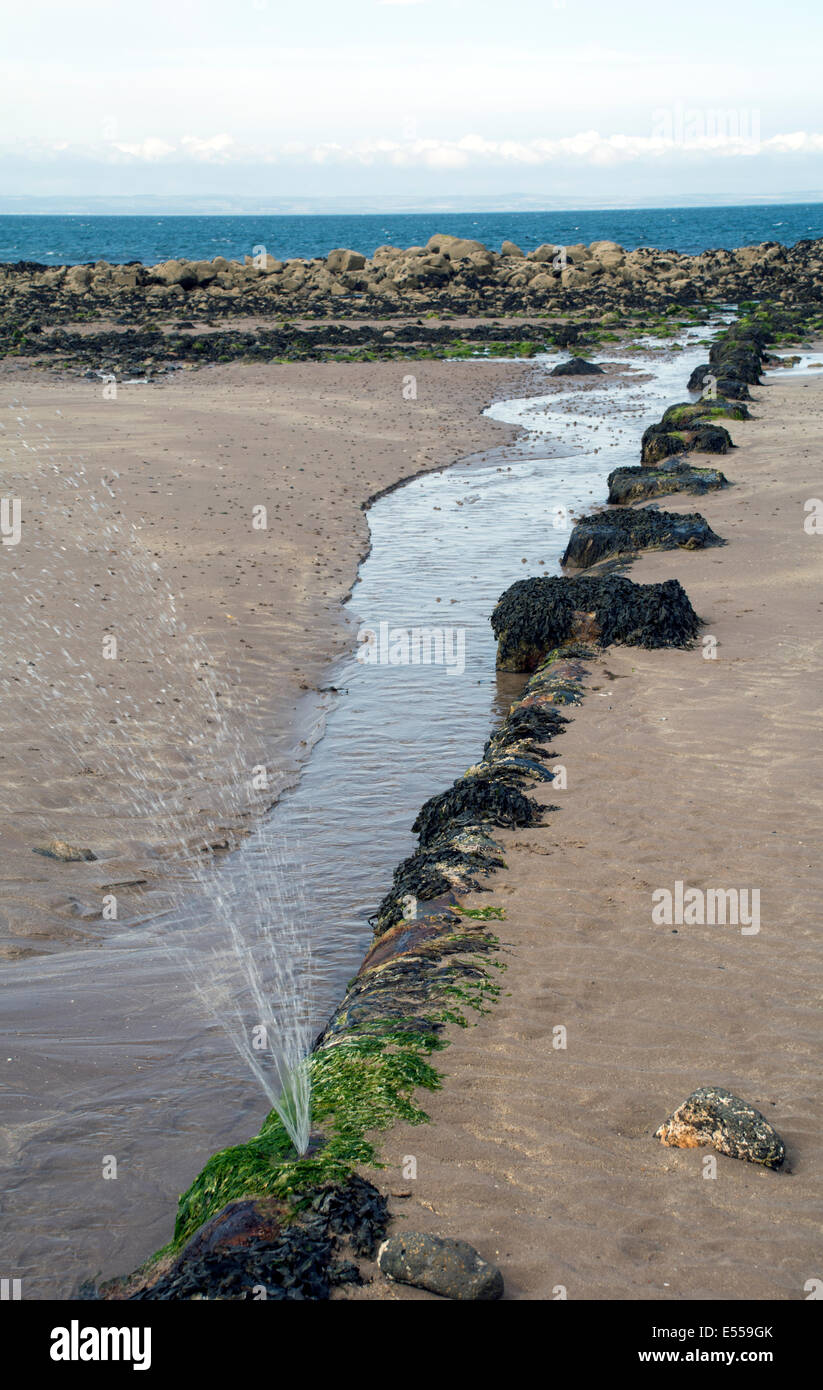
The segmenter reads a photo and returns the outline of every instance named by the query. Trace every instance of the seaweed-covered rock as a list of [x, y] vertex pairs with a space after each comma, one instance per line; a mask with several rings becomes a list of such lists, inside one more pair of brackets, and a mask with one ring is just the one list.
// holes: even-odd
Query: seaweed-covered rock
[[731, 345], [724, 343], [714, 343], [710, 349], [709, 360], [712, 371], [718, 377], [728, 377], [755, 385], [760, 384], [761, 366], [761, 355], [757, 349]]
[[492, 1301], [501, 1298], [504, 1288], [503, 1276], [496, 1266], [483, 1259], [468, 1242], [416, 1232], [405, 1232], [385, 1240], [378, 1253], [378, 1264], [382, 1273], [392, 1280], [415, 1286], [453, 1300], [468, 1301]]
[[708, 363], [703, 363], [694, 369], [688, 380], [687, 389], [692, 392], [701, 392], [711, 385], [717, 395], [727, 400], [744, 401], [751, 399], [747, 384], [731, 376], [718, 374], [717, 368]]
[[500, 670], [533, 671], [550, 651], [558, 647], [573, 634], [581, 611], [592, 616], [598, 630], [601, 647], [615, 642], [652, 648], [689, 645], [698, 633], [700, 622], [678, 580], [669, 580], [661, 584], [640, 585], [622, 576], [541, 577], [517, 581], [501, 596], [490, 618], [498, 642], [497, 665]]
[[726, 1155], [774, 1168], [780, 1167], [785, 1157], [785, 1147], [782, 1139], [759, 1111], [725, 1089], [717, 1087], [702, 1087], [697, 1090], [660, 1126], [655, 1135], [664, 1145], [685, 1148], [709, 1146]]
[[576, 523], [560, 563], [565, 567], [584, 569], [607, 557], [625, 554], [642, 549], [694, 549], [723, 544], [700, 513], [680, 515], [652, 508], [645, 509], [601, 511], [581, 519]]
[[161, 1301], [202, 1299], [247, 1300], [264, 1296], [270, 1300], [326, 1300], [335, 1284], [363, 1281], [349, 1254], [371, 1259], [387, 1228], [387, 1200], [372, 1183], [354, 1174], [345, 1183], [324, 1185], [314, 1196], [307, 1211], [283, 1220], [283, 1209], [265, 1198], [231, 1202], [201, 1227], [167, 1269], [145, 1282], [115, 1281], [101, 1290], [102, 1297]]
[[533, 756], [551, 756], [547, 746], [553, 738], [560, 734], [568, 720], [555, 709], [515, 704], [498, 730], [491, 735], [485, 746], [483, 758], [490, 758], [514, 747]]
[[497, 951], [499, 943], [480, 921], [466, 920], [450, 910], [432, 914], [413, 924], [398, 924], [380, 937], [318, 1041], [324, 1054], [355, 1043], [363, 1066], [369, 1051], [374, 1052], [373, 1042], [391, 1042], [391, 1034], [420, 1039], [439, 1039], [461, 993], [465, 999], [472, 989], [482, 992], [490, 990], [489, 972], [480, 959]]
[[673, 429], [661, 423], [647, 427], [642, 437], [641, 462], [645, 465], [652, 465], [681, 452], [700, 452], [725, 455], [733, 447], [733, 442], [727, 430], [721, 426], [700, 423], [688, 428]]
[[543, 809], [531, 798], [505, 780], [467, 777], [456, 780], [451, 788], [429, 799], [420, 810], [412, 826], [413, 832], [419, 835], [421, 846], [426, 846], [449, 827], [480, 823], [492, 824], [503, 827], [527, 826], [540, 822]]
[[628, 466], [615, 469], [608, 477], [608, 502], [613, 505], [623, 505], [636, 501], [654, 498], [673, 493], [682, 492], [697, 495], [730, 486], [725, 475], [718, 469], [693, 466], [684, 460], [675, 457], [665, 460], [658, 467]]
[[549, 375], [555, 377], [605, 374], [603, 368], [582, 358], [574, 356], [567, 361], [559, 364], [552, 369]]
[[667, 408], [661, 420], [661, 426], [676, 430], [693, 427], [699, 423], [710, 423], [717, 418], [725, 417], [737, 420], [747, 420], [752, 417], [744, 402], [728, 400], [719, 395], [711, 398], [704, 398], [696, 402], [679, 403]]
[[[584, 684], [587, 668], [574, 658], [589, 659], [596, 655], [594, 647], [583, 647], [572, 643], [563, 645], [561, 656], [552, 650], [548, 656], [535, 670], [528, 683], [520, 702], [520, 707], [544, 709], [548, 707], [573, 705], [582, 703]], [[589, 628], [594, 628], [594, 614], [585, 614]], [[575, 612], [574, 621], [577, 627], [580, 615]]]
[[486, 875], [499, 867], [505, 867], [502, 847], [477, 824], [466, 823], [434, 837], [394, 869], [392, 887], [382, 900], [375, 918], [375, 935], [380, 935], [406, 917], [408, 899], [430, 902], [449, 893], [480, 891], [483, 885], [476, 875]]

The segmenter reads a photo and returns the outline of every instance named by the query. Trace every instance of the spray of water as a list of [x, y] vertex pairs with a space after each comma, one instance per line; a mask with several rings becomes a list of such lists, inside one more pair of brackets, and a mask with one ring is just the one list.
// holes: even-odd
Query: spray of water
[[[0, 631], [0, 690], [6, 746], [5, 773], [15, 789], [15, 821], [40, 838], [93, 839], [98, 856], [151, 865], [156, 908], [150, 923], [201, 1004], [219, 1022], [282, 1120], [298, 1152], [304, 1152], [309, 1141], [312, 966], [300, 873], [282, 873], [300, 850], [277, 839], [264, 813], [276, 796], [235, 672], [218, 673], [202, 639], [186, 630], [157, 557], [149, 552], [138, 524], [122, 516], [114, 471], [99, 479], [80, 461], [57, 457], [52, 439], [16, 404], [2, 421], [3, 495], [21, 498], [24, 527], [20, 544], [3, 552], [8, 598]], [[242, 856], [216, 855], [215, 844], [231, 848], [249, 834]]]

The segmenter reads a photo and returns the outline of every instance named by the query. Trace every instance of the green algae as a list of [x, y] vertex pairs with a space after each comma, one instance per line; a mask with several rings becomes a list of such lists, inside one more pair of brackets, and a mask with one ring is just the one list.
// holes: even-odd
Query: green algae
[[[432, 975], [425, 1014], [407, 1018], [372, 1018], [329, 1037], [308, 1059], [311, 1082], [313, 1130], [322, 1132], [322, 1146], [313, 1154], [298, 1158], [280, 1117], [272, 1110], [253, 1139], [215, 1153], [179, 1200], [173, 1240], [158, 1255], [178, 1251], [203, 1223], [235, 1199], [264, 1196], [279, 1199], [294, 1218], [323, 1184], [344, 1182], [360, 1165], [382, 1168], [376, 1136], [402, 1121], [415, 1125], [428, 1121], [428, 1115], [415, 1098], [418, 1091], [436, 1092], [442, 1085], [442, 1077], [429, 1058], [449, 1044], [441, 1035], [446, 1024], [468, 1027], [467, 1009], [482, 1016], [501, 993], [488, 968], [480, 963], [480, 955], [500, 949], [497, 937], [456, 931], [438, 939], [438, 945], [460, 953], [463, 959]], [[486, 908], [475, 912], [484, 919], [495, 914]]]
[[475, 919], [482, 920], [503, 920], [505, 917], [505, 909], [501, 907], [490, 906], [476, 909], [468, 908], [460, 904], [456, 904], [454, 910], [464, 916]]

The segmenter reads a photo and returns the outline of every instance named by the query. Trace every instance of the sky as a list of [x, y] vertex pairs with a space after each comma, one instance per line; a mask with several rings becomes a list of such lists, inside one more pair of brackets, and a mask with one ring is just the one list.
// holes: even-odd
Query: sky
[[522, 206], [689, 198], [823, 196], [823, 123], [819, 77], [823, 52], [823, 0], [689, 0], [678, 6], [654, 0], [305, 0], [302, 5], [278, 0], [140, 0], [140, 4], [93, 0], [34, 0], [3, 15], [0, 72], [0, 199], [24, 212], [41, 198], [219, 197], [363, 201], [491, 198]]

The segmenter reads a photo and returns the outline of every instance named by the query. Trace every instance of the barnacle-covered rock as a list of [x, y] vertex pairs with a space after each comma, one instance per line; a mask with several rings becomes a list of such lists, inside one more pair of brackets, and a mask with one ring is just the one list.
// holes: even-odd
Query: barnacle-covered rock
[[723, 1154], [776, 1169], [784, 1162], [785, 1148], [782, 1139], [759, 1111], [727, 1090], [717, 1087], [702, 1087], [697, 1090], [660, 1126], [655, 1135], [664, 1145], [685, 1148], [710, 1146]]

